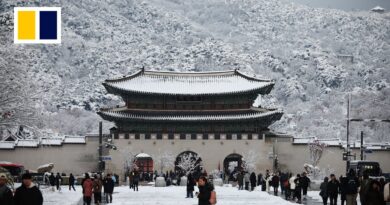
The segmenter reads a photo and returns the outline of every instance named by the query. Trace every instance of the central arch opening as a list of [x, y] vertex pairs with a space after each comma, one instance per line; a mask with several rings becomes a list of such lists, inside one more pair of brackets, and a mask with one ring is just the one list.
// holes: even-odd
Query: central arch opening
[[242, 168], [242, 155], [234, 153], [230, 154], [224, 159], [224, 170], [227, 176], [229, 181], [236, 181], [236, 175]]

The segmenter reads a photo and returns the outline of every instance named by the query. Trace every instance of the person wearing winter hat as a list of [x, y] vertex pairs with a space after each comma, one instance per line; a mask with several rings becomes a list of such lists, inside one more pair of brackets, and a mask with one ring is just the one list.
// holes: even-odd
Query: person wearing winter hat
[[43, 199], [42, 194], [38, 187], [37, 188], [33, 182], [32, 183], [32, 178], [31, 174], [27, 173], [26, 173], [22, 175], [22, 185], [18, 188], [16, 189], [14, 197], [14, 204], [17, 205], [27, 205], [25, 204], [32, 205], [42, 205], [43, 203]]

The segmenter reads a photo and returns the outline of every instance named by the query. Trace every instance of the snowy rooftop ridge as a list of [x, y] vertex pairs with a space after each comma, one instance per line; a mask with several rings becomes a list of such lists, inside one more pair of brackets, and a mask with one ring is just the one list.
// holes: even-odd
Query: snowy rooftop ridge
[[255, 78], [255, 76], [250, 76], [237, 70], [203, 72], [181, 72], [159, 71], [146, 71], [142, 69], [132, 75], [117, 79], [106, 80], [103, 84], [109, 92], [111, 89], [128, 92], [152, 94], [179, 95], [199, 95], [222, 94], [230, 94], [246, 92], [259, 92], [263, 94], [269, 93], [274, 84], [273, 80]]
[[85, 136], [65, 136], [63, 137], [44, 137], [40, 139], [19, 139], [15, 141], [0, 141], [0, 149], [14, 149], [17, 147], [21, 147], [36, 148], [40, 146], [61, 146], [64, 144], [84, 144], [86, 143]]
[[219, 114], [211, 115], [213, 114], [205, 115], [173, 115], [169, 116], [165, 115], [142, 115], [122, 112], [120, 111], [104, 111], [98, 112], [104, 115], [110, 117], [125, 119], [148, 120], [155, 120], [178, 121], [196, 121], [200, 120], [204, 121], [215, 120], [233, 120], [252, 119], [264, 117], [273, 115], [278, 114], [283, 114], [283, 112], [279, 110], [263, 112], [257, 112], [237, 114]]
[[375, 7], [370, 10], [373, 11], [379, 12], [377, 11], [382, 12], [386, 10], [382, 7], [378, 6]]

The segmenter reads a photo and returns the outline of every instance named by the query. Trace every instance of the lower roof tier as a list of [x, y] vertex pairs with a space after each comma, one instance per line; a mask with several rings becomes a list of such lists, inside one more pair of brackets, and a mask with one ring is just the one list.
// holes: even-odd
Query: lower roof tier
[[283, 114], [283, 112], [279, 110], [269, 110], [258, 108], [252, 108], [248, 109], [239, 109], [223, 111], [223, 110], [195, 111], [183, 111], [173, 110], [169, 111], [165, 110], [156, 111], [148, 110], [115, 109], [102, 111], [98, 112], [98, 113], [103, 119], [116, 122], [121, 121], [131, 122], [132, 121], [161, 121], [168, 122], [166, 121], [177, 122], [198, 122], [205, 121], [203, 122], [216, 121], [234, 121], [251, 120], [249, 121], [258, 120], [268, 120], [273, 122], [279, 120]]

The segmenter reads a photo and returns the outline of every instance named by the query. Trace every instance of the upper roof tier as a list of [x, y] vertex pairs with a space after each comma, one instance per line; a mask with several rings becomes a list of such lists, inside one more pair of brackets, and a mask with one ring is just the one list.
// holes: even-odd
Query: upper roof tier
[[237, 70], [204, 72], [178, 72], [156, 71], [146, 71], [142, 69], [132, 75], [117, 79], [106, 80], [103, 84], [109, 93], [124, 93], [170, 95], [214, 95], [231, 94], [248, 93], [267, 94], [273, 89], [274, 81], [261, 79], [249, 76]]

